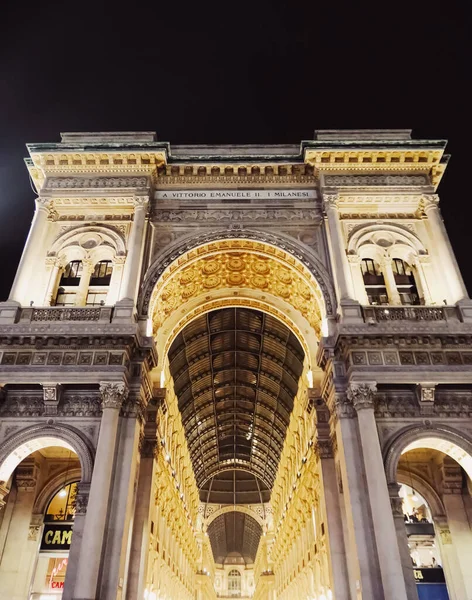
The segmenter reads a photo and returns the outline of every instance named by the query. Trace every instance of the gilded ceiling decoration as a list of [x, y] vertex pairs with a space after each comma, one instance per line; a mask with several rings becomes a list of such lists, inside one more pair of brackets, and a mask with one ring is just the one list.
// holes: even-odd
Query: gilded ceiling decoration
[[195, 260], [167, 278], [163, 277], [162, 282], [156, 291], [155, 310], [153, 316], [154, 331], [158, 330], [172, 313], [191, 299], [219, 289], [251, 289], [269, 293], [287, 302], [300, 312], [320, 337], [321, 319], [320, 305], [322, 301], [319, 289], [307, 279], [306, 274], [276, 259], [251, 251], [230, 250], [212, 254], [199, 260]]

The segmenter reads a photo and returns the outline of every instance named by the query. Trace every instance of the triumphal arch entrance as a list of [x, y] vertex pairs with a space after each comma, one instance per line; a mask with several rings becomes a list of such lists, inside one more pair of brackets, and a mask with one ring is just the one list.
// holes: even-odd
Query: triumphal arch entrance
[[472, 595], [472, 349], [472, 307], [439, 211], [437, 190], [447, 162], [444, 141], [417, 141], [406, 130], [318, 131], [313, 139], [296, 146], [170, 146], [150, 132], [65, 133], [59, 143], [28, 145], [27, 167], [38, 196], [33, 221], [10, 296], [0, 307], [0, 597], [15, 600], [212, 600], [218, 598], [251, 598], [258, 600], [463, 600]]

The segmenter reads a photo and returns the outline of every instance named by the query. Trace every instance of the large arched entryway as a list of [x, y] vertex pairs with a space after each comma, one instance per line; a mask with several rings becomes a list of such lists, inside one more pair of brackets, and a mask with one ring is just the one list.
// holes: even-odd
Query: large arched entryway
[[[328, 287], [319, 284], [307, 265], [285, 249], [248, 239], [214, 240], [176, 257], [160, 275], [146, 301], [149, 308], [148, 330], [153, 332], [159, 358], [155, 381], [166, 390], [166, 402], [159, 433], [163, 450], [162, 470], [167, 466], [189, 514], [198, 513], [197, 539], [198, 573], [211, 576], [220, 597], [232, 597], [237, 592], [251, 597], [254, 592], [255, 572], [263, 563], [265, 576], [272, 577], [271, 546], [284, 535], [273, 518], [293, 496], [283, 482], [294, 461], [300, 462], [298, 477], [305, 477], [308, 443], [314, 434], [314, 412], [307, 420], [302, 417], [308, 407], [308, 390], [319, 383], [321, 376], [315, 365], [319, 339], [327, 329], [332, 307]], [[331, 583], [324, 548], [316, 558], [312, 553], [298, 584], [315, 594], [328, 593]], [[313, 547], [324, 519], [313, 514], [316, 497], [313, 487], [313, 500], [299, 524], [303, 548]], [[161, 574], [161, 582], [148, 583], [148, 593], [162, 593], [163, 580], [168, 578], [164, 555], [185, 553], [184, 549], [167, 547], [160, 552], [153, 552], [150, 561]], [[166, 507], [157, 502], [158, 547], [166, 544], [166, 532], [173, 527], [166, 520]], [[294, 558], [281, 552], [277, 558], [282, 572]], [[236, 569], [240, 574], [240, 590], [230, 589], [234, 582], [229, 574]], [[313, 478], [306, 486], [315, 485]], [[198, 490], [198, 499], [191, 491]]]

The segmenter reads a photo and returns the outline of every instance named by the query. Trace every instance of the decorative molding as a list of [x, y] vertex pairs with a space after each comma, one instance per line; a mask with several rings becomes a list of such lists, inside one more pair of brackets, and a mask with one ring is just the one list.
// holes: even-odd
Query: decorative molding
[[88, 188], [144, 188], [149, 186], [149, 178], [144, 176], [134, 177], [48, 177], [43, 188], [57, 189], [70, 188], [77, 188], [81, 189]]
[[337, 187], [350, 186], [420, 186], [431, 185], [430, 178], [426, 175], [382, 175], [325, 175], [324, 180], [324, 185], [329, 186]]
[[128, 390], [126, 386], [123, 382], [100, 382], [100, 391], [102, 402], [102, 409], [121, 409], [123, 403], [127, 398], [128, 394]]
[[62, 386], [59, 384], [43, 384], [43, 396], [45, 412], [45, 416], [53, 416], [57, 415], [58, 411], [58, 406], [61, 398]]
[[320, 212], [315, 209], [308, 210], [302, 209], [238, 209], [191, 209], [169, 210], [161, 209], [153, 211], [152, 216], [153, 221], [177, 223], [182, 222], [188, 223], [201, 221], [205, 222], [238, 221], [244, 222], [263, 221], [309, 221], [320, 222], [321, 218]]

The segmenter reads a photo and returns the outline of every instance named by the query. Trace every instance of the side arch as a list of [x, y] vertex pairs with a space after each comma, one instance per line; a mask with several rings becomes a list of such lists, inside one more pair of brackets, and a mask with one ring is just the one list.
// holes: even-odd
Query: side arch
[[81, 465], [81, 481], [87, 483], [91, 482], [94, 458], [94, 451], [90, 444], [79, 431], [72, 427], [62, 424], [38, 424], [19, 431], [6, 440], [0, 451], [0, 481], [6, 482], [20, 462], [30, 454], [35, 451], [48, 446], [55, 445], [72, 450], [78, 455]]
[[334, 316], [336, 309], [336, 300], [332, 278], [327, 269], [320, 260], [310, 249], [301, 247], [298, 241], [285, 234], [278, 233], [277, 235], [262, 232], [250, 229], [242, 230], [223, 230], [203, 233], [199, 235], [191, 234], [176, 241], [171, 247], [166, 249], [157, 256], [147, 272], [141, 288], [138, 300], [138, 315], [143, 318], [147, 317], [153, 291], [158, 281], [164, 272], [173, 262], [186, 253], [201, 246], [212, 242], [236, 239], [259, 242], [271, 246], [288, 254], [302, 264], [312, 275], [316, 279], [323, 296], [327, 316]]
[[416, 473], [399, 468], [397, 471], [396, 479], [398, 483], [408, 485], [413, 485], [414, 489], [427, 501], [432, 514], [433, 518], [443, 518], [446, 513], [442, 500], [436, 490], [425, 480]]
[[429, 448], [441, 451], [457, 461], [464, 469], [472, 480], [472, 440], [459, 431], [447, 426], [438, 424], [433, 426], [410, 426], [401, 430], [390, 443], [385, 450], [384, 455], [384, 459], [387, 483], [395, 483], [398, 464], [401, 454], [408, 449], [423, 448]]

